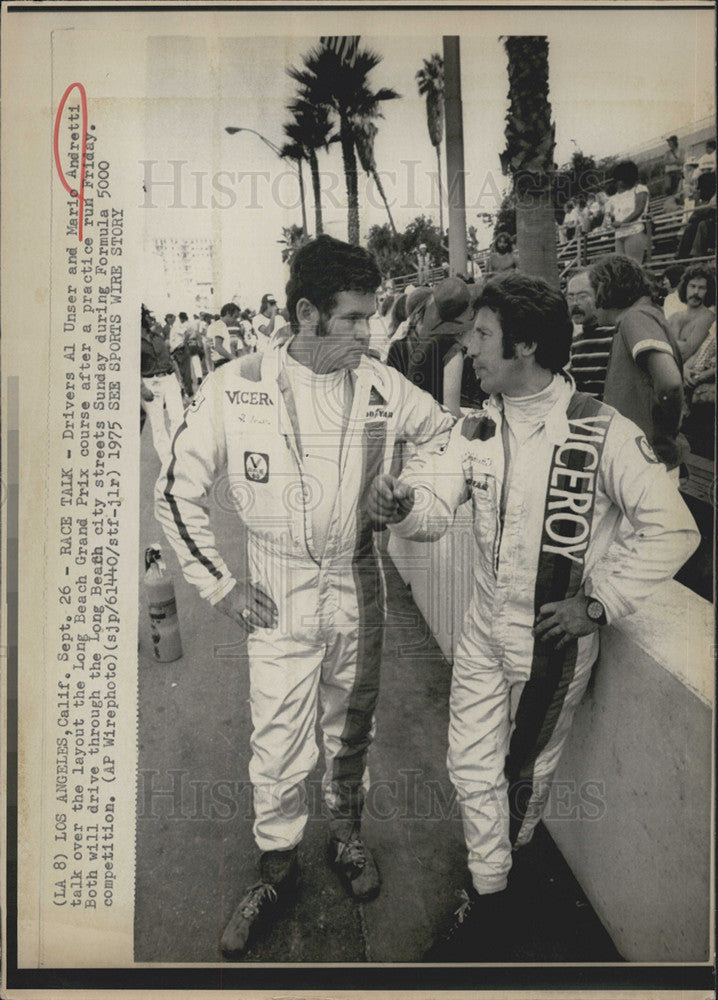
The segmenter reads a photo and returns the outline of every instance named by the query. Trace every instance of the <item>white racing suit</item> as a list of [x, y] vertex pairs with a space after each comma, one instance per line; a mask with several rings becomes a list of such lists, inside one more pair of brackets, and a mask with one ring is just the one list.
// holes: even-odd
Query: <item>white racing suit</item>
[[575, 390], [572, 383], [556, 377], [550, 410], [511, 454], [510, 484], [502, 505], [508, 433], [500, 398], [492, 397], [481, 411], [467, 416], [455, 426], [447, 451], [421, 468], [401, 476], [418, 489], [413, 511], [392, 529], [405, 538], [438, 538], [452, 522], [456, 508], [470, 498], [473, 510], [472, 593], [454, 659], [450, 709], [448, 769], [460, 803], [473, 883], [479, 894], [499, 891], [506, 887], [512, 849], [528, 842], [546, 804], [554, 771], [598, 652], [598, 633], [582, 637], [559, 652], [531, 635], [540, 606], [573, 596], [580, 587], [603, 603], [609, 624], [637, 609], [661, 582], [670, 579], [697, 546], [699, 536], [689, 511], [639, 429], [613, 409]]
[[258, 628], [247, 637], [252, 725], [250, 774], [254, 795], [256, 841], [261, 851], [290, 849], [301, 840], [308, 813], [303, 782], [317, 761], [315, 726], [319, 695], [325, 757], [324, 796], [333, 818], [358, 820], [367, 783], [366, 762], [378, 689], [385, 607], [381, 561], [366, 510], [366, 493], [375, 476], [389, 469], [396, 440], [412, 442], [420, 456], [446, 446], [455, 418], [393, 370], [366, 356], [346, 378], [347, 412], [340, 459], [339, 487], [321, 560], [313, 545], [311, 507], [322, 483], [306, 481], [301, 458], [301, 422], [284, 368], [286, 345], [275, 340], [263, 355], [249, 355], [221, 367], [203, 384], [174, 440], [171, 454], [156, 487], [156, 513], [187, 577], [213, 605], [230, 591], [236, 582], [218, 552], [208, 516], [209, 493], [231, 500], [247, 529], [250, 579], [276, 602], [279, 614], [276, 629]]

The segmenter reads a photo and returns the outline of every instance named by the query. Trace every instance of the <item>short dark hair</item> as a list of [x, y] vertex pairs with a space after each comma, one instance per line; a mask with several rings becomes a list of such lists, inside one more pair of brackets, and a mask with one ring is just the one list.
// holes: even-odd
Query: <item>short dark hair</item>
[[709, 267], [703, 264], [695, 264], [688, 267], [682, 277], [678, 289], [678, 295], [681, 302], [686, 303], [687, 287], [690, 281], [698, 279], [706, 279], [707, 289], [704, 305], [710, 309], [715, 303], [716, 297], [715, 277], [713, 270]]
[[711, 152], [716, 150], [716, 141], [712, 139], [706, 141], [706, 150]]
[[220, 318], [224, 318], [226, 316], [234, 317], [240, 312], [240, 308], [235, 302], [230, 302], [225, 304], [221, 307], [220, 314]]
[[271, 300], [275, 300], [275, 296], [271, 293], [265, 293], [262, 298], [259, 311], [263, 312]]
[[556, 372], [564, 368], [569, 359], [573, 328], [565, 298], [542, 279], [515, 273], [488, 281], [474, 302], [474, 314], [483, 306], [496, 313], [500, 320], [503, 337], [503, 357], [508, 358], [514, 357], [518, 343], [536, 344], [535, 360], [540, 367]]
[[612, 173], [612, 177], [616, 182], [621, 181], [629, 189], [635, 186], [639, 178], [639, 173], [637, 165], [632, 160], [624, 160], [616, 164], [613, 168]]
[[179, 312], [178, 317], [181, 322], [185, 322], [188, 320], [188, 316], [186, 312]]
[[595, 295], [597, 308], [616, 309], [627, 309], [642, 297], [650, 295], [650, 286], [643, 268], [634, 260], [623, 255], [611, 254], [600, 259], [589, 268], [589, 276]]
[[326, 317], [334, 307], [338, 293], [348, 291], [374, 293], [381, 283], [381, 275], [373, 256], [363, 248], [345, 243], [328, 235], [323, 234], [300, 248], [293, 257], [290, 269], [290, 277], [286, 287], [286, 300], [292, 329], [296, 332], [298, 328], [296, 307], [301, 298], [306, 298]]

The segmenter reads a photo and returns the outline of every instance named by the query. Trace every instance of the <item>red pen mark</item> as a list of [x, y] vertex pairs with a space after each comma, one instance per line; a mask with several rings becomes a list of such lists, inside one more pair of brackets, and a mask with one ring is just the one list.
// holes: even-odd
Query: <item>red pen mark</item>
[[[84, 194], [88, 117], [86, 92], [84, 87], [81, 83], [77, 82], [69, 85], [64, 93], [56, 114], [54, 129], [54, 156], [57, 172], [63, 186], [71, 196], [78, 199], [78, 240], [82, 243], [83, 236]], [[59, 133], [62, 115], [70, 93], [74, 88], [78, 89], [81, 101], [81, 126], [82, 136], [80, 174], [80, 181], [78, 188], [72, 188], [68, 183], [61, 164], [59, 154]]]

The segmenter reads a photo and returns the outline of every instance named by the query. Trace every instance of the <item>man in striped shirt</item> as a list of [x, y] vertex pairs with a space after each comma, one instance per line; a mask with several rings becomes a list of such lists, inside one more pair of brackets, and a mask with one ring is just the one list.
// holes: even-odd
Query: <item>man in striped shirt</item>
[[588, 274], [588, 268], [576, 273], [568, 282], [566, 297], [574, 330], [571, 351], [570, 369], [578, 390], [585, 392], [600, 400], [603, 396], [607, 368], [615, 326], [599, 326], [596, 313], [595, 296]]

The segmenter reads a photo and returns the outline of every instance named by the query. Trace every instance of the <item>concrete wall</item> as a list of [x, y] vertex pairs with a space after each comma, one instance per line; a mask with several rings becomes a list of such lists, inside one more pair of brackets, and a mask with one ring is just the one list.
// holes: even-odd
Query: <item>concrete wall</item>
[[[713, 606], [674, 581], [664, 585], [648, 607], [601, 633], [601, 655], [559, 766], [553, 794], [544, 822], [623, 957], [634, 962], [700, 962], [709, 960], [711, 861], [712, 717], [714, 674]], [[458, 635], [469, 595], [472, 547], [470, 512], [462, 507], [452, 531], [440, 541], [426, 545], [391, 537], [388, 551], [448, 660]]]

